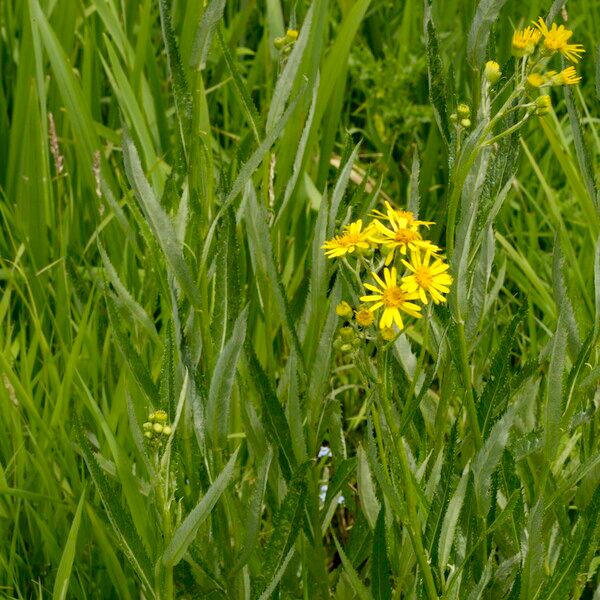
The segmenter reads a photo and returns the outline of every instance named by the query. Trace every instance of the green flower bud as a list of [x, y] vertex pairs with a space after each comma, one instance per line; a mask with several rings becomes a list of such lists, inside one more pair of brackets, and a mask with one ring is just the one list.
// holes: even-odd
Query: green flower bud
[[484, 70], [484, 75], [487, 81], [492, 85], [498, 82], [502, 75], [499, 64], [492, 60], [486, 62]]
[[148, 431], [152, 429], [153, 424], [150, 422], [147, 422], [143, 423], [143, 429], [146, 431]]
[[357, 247], [356, 249], [356, 253], [361, 256], [365, 258], [370, 259], [374, 256], [374, 252], [373, 248], [369, 247], [370, 248], [363, 248]]
[[172, 431], [172, 429], [169, 425], [163, 427], [162, 434], [166, 436], [167, 436], [171, 435]]
[[540, 95], [535, 101], [536, 108], [535, 111], [538, 116], [546, 115], [550, 112], [552, 105], [551, 99], [549, 95]]
[[466, 118], [462, 118], [464, 119], [461, 119], [460, 124], [463, 128], [468, 128], [471, 126], [471, 122], [470, 119]]
[[340, 328], [339, 333], [342, 339], [348, 341], [352, 340], [355, 336], [354, 328], [350, 327], [344, 327]]
[[339, 337], [338, 337], [334, 340], [333, 345], [334, 349], [339, 350], [340, 350], [343, 344], [344, 344], [343, 340]]
[[353, 313], [350, 305], [347, 302], [343, 301], [336, 306], [336, 314], [340, 317], [347, 319], [351, 317]]
[[154, 414], [154, 420], [157, 422], [162, 423], [166, 423], [168, 418], [167, 413], [163, 410], [156, 410]]
[[386, 341], [390, 341], [394, 339], [396, 337], [396, 333], [394, 329], [391, 327], [385, 327], [380, 330], [380, 334], [382, 338]]
[[153, 435], [151, 431], [145, 431], [144, 433], [144, 437], [146, 437], [148, 439], [152, 439]]
[[345, 354], [347, 354], [353, 351], [353, 348], [351, 344], [347, 343], [341, 346], [340, 351]]
[[273, 42], [276, 49], [280, 50], [286, 45], [287, 41], [286, 37], [276, 37]]
[[460, 103], [457, 108], [457, 112], [460, 117], [464, 118], [469, 117], [471, 112], [470, 108], [467, 104], [463, 103]]
[[159, 424], [160, 423], [155, 423], [153, 426], [153, 431], [157, 433], [161, 433], [163, 430], [163, 425]]

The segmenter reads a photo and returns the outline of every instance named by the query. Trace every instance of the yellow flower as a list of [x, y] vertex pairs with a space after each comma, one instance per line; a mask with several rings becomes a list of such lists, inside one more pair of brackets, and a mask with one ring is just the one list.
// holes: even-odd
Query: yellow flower
[[541, 32], [529, 26], [524, 29], [515, 31], [512, 40], [512, 52], [514, 56], [521, 57], [532, 54], [541, 36]]
[[343, 234], [325, 242], [321, 248], [325, 250], [325, 253], [328, 258], [334, 258], [342, 256], [348, 253], [353, 253], [357, 248], [362, 249], [369, 249], [371, 244], [372, 230], [370, 225], [364, 230], [362, 230], [362, 220], [359, 220], [346, 226]]
[[440, 249], [429, 241], [423, 239], [417, 230], [417, 223], [425, 223], [413, 220], [411, 225], [406, 217], [389, 212], [389, 228], [376, 219], [373, 223], [377, 231], [373, 238], [377, 242], [383, 244], [388, 251], [385, 262], [386, 266], [390, 264], [394, 257], [395, 250], [399, 249], [402, 254], [406, 254], [408, 250], [414, 250], [417, 248], [430, 249], [433, 253]]
[[362, 327], [368, 327], [373, 324], [374, 318], [373, 313], [366, 307], [361, 307], [359, 310], [355, 311], [355, 319], [358, 324]]
[[534, 72], [530, 74], [527, 78], [527, 83], [530, 87], [538, 88], [542, 86], [546, 83], [546, 78], [542, 74]]
[[390, 221], [396, 219], [406, 219], [408, 226], [418, 228], [418, 226], [423, 225], [428, 227], [435, 223], [433, 222], [421, 221], [414, 218], [414, 212], [394, 209], [388, 201], [385, 201], [386, 213], [380, 211], [375, 209], [371, 212], [375, 216]]
[[402, 281], [402, 290], [412, 294], [417, 293], [419, 298], [424, 304], [428, 304], [428, 299], [426, 293], [428, 293], [436, 304], [447, 301], [443, 294], [449, 293], [449, 287], [453, 281], [452, 276], [447, 273], [448, 265], [442, 261], [442, 259], [436, 257], [432, 264], [430, 264], [431, 255], [431, 251], [426, 251], [422, 259], [420, 251], [411, 252], [412, 263], [402, 260], [405, 266], [413, 273], [404, 277]]
[[549, 30], [543, 18], [539, 17], [538, 22], [534, 24], [540, 34], [543, 34], [544, 38], [543, 44], [545, 51], [549, 54], [559, 51], [563, 56], [572, 62], [577, 63], [582, 55], [585, 51], [584, 47], [580, 44], [567, 44], [573, 33], [572, 31], [567, 29], [562, 25], [557, 26], [554, 22]]
[[401, 330], [404, 326], [400, 310], [416, 318], [420, 318], [421, 307], [409, 301], [418, 298], [418, 294], [406, 292], [399, 287], [397, 283], [397, 272], [396, 268], [389, 269], [385, 267], [384, 272], [384, 281], [375, 273], [371, 273], [379, 287], [369, 284], [364, 284], [365, 288], [375, 293], [371, 295], [367, 295], [360, 298], [361, 302], [375, 302], [369, 309], [372, 312], [383, 306], [384, 310], [379, 323], [380, 328], [391, 327], [394, 322]]
[[577, 84], [581, 81], [581, 77], [577, 73], [573, 66], [570, 66], [565, 69], [559, 73], [552, 72], [547, 75], [551, 75], [551, 81], [552, 85], [573, 85]]
[[294, 29], [288, 29], [286, 33], [286, 36], [293, 41], [297, 40], [299, 34], [298, 30]]

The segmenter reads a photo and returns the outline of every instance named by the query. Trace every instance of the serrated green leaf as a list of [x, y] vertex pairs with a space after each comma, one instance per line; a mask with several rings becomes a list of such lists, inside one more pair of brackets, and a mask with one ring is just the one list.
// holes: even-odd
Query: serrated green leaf
[[366, 454], [360, 444], [357, 450], [357, 482], [358, 492], [361, 502], [361, 508], [371, 526], [374, 530], [377, 519], [381, 507], [377, 497]]
[[166, 566], [171, 567], [179, 563], [195, 538], [199, 527], [209, 516], [222, 494], [228, 486], [233, 476], [239, 447], [233, 454], [217, 478], [197, 504], [175, 531], [164, 552], [161, 561]]
[[211, 0], [202, 15], [202, 18], [198, 26], [196, 33], [190, 59], [190, 67], [202, 70], [206, 67], [206, 61], [215, 29], [223, 16], [226, 0]]
[[552, 349], [547, 380], [546, 399], [544, 414], [544, 453], [548, 461], [552, 462], [557, 453], [561, 430], [561, 422], [564, 405], [564, 376], [566, 365], [566, 345], [567, 331], [564, 323], [565, 317], [564, 304], [560, 311], [555, 333], [552, 342]]
[[307, 488], [307, 471], [312, 461], [308, 461], [298, 467], [291, 480], [285, 497], [273, 520], [273, 531], [265, 549], [261, 576], [255, 583], [258, 592], [263, 592], [267, 584], [271, 582], [280, 569], [292, 548], [295, 541], [301, 530], [301, 523], [303, 519]]
[[491, 496], [490, 492], [491, 478], [501, 459], [509, 437], [515, 416], [517, 405], [513, 404], [497, 422], [492, 428], [488, 436], [484, 441], [483, 445], [473, 459], [472, 468], [474, 479], [474, 489], [478, 512], [481, 517], [486, 517], [491, 506]]
[[270, 442], [279, 450], [279, 463], [285, 478], [289, 480], [296, 465], [291, 442], [291, 433], [282, 407], [271, 385], [250, 344], [246, 342], [245, 351], [249, 369], [258, 391], [261, 404], [261, 419]]
[[224, 447], [229, 429], [229, 419], [232, 390], [237, 370], [237, 364], [240, 353], [243, 347], [246, 335], [246, 324], [248, 312], [248, 306], [239, 315], [233, 328], [232, 334], [218, 358], [211, 380], [206, 411], [206, 416], [210, 429], [213, 443], [220, 447]]
[[[314, 4], [311, 4], [306, 14], [298, 37], [289, 56], [282, 72], [277, 81], [271, 100], [266, 122], [266, 130], [268, 131], [281, 117], [284, 111], [285, 105], [289, 98], [295, 81], [296, 81], [299, 70], [308, 42], [312, 26], [312, 20], [314, 9]], [[314, 87], [315, 93], [319, 85], [318, 84]]]
[[491, 29], [506, 1], [507, 0], [480, 0], [475, 13], [468, 35], [467, 50], [467, 54], [470, 64], [473, 69], [480, 69], [485, 58], [485, 54]]
[[511, 364], [511, 352], [514, 346], [517, 329], [527, 314], [529, 305], [525, 302], [505, 330], [491, 363], [489, 376], [478, 403], [478, 412], [482, 426], [482, 435], [485, 439], [494, 422], [505, 409], [510, 398]]
[[438, 561], [439, 567], [442, 573], [447, 566], [450, 556], [451, 549], [454, 542], [456, 528], [462, 507], [465, 498], [470, 470], [470, 465], [467, 463], [455, 490], [449, 502], [445, 512], [441, 528], [438, 547]]
[[389, 600], [392, 596], [392, 589], [390, 581], [390, 565], [387, 552], [387, 545], [385, 531], [385, 505], [383, 505], [379, 513], [376, 524], [373, 539], [373, 547], [371, 561], [371, 589], [374, 600]]
[[275, 262], [274, 254], [264, 206], [258, 203], [253, 187], [248, 185], [246, 197], [247, 202], [245, 214], [245, 220], [248, 226], [248, 231], [253, 251], [253, 258], [256, 262], [260, 270], [270, 283], [270, 290], [274, 297], [276, 306], [284, 329], [292, 346], [297, 354], [302, 380], [306, 380], [303, 355], [296, 330], [293, 324], [283, 284]]
[[123, 140], [123, 151], [125, 168], [128, 178], [151, 229], [163, 252], [166, 260], [182, 289], [196, 308], [202, 310], [201, 296], [195, 284], [190, 268], [186, 262], [172, 222], [159, 203], [143, 172], [137, 151], [130, 137], [124, 133]]
[[149, 372], [138, 353], [133, 346], [129, 338], [122, 325], [120, 316], [112, 298], [109, 294], [105, 294], [105, 299], [112, 331], [118, 346], [135, 380], [139, 387], [145, 394], [149, 402], [153, 405], [158, 402], [158, 392]]
[[75, 431], [80, 448], [89, 472], [99, 493], [122, 550], [138, 574], [144, 586], [146, 593], [155, 598], [151, 582], [153, 581], [151, 561], [136, 531], [130, 516], [122, 507], [115, 491], [109, 484], [93, 453], [90, 445], [83, 431], [81, 424], [77, 420]]
[[247, 517], [245, 525], [245, 536], [243, 549], [240, 553], [230, 574], [232, 575], [245, 565], [249, 559], [258, 541], [260, 527], [270, 466], [273, 456], [273, 452], [271, 447], [269, 447], [262, 460], [258, 468], [255, 486], [248, 507]]
[[364, 586], [355, 570], [338, 541], [334, 533], [333, 538], [345, 572], [348, 577], [352, 587], [360, 600], [373, 600], [373, 597], [367, 588]]
[[443, 71], [443, 65], [439, 50], [436, 30], [432, 20], [429, 6], [425, 2], [425, 20], [426, 42], [428, 61], [429, 89], [430, 99], [433, 105], [437, 122], [446, 144], [449, 144], [450, 136], [449, 119], [447, 109], [448, 95], [446, 89], [445, 77]]

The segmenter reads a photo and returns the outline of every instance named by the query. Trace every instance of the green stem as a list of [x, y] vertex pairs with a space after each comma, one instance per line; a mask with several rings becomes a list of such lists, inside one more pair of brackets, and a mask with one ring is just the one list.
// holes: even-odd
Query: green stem
[[524, 125], [526, 121], [530, 118], [533, 113], [532, 111], [528, 111], [523, 119], [522, 119], [515, 124], [499, 134], [489, 139], [482, 142], [481, 147], [490, 145], [509, 135]]
[[[165, 474], [161, 466], [161, 462], [158, 456], [158, 451], [155, 451], [154, 462], [156, 477], [155, 493], [157, 502], [161, 516], [164, 544], [165, 548], [169, 543], [172, 535], [172, 526], [170, 510], [168, 499], [168, 471], [167, 474], [167, 479], [165, 479]], [[157, 597], [163, 600], [172, 600], [174, 597], [173, 566], [163, 566], [163, 574], [162, 581], [159, 581], [159, 586], [157, 590]]]

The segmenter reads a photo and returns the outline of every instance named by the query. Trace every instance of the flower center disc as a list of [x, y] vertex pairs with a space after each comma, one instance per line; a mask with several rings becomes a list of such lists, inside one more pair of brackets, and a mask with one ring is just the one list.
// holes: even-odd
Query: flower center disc
[[360, 234], [352, 233], [348, 233], [343, 236], [344, 240], [344, 242], [348, 245], [352, 245], [356, 244], [361, 241], [361, 239]]
[[409, 229], [398, 229], [395, 233], [395, 241], [399, 243], [406, 244], [410, 242], [414, 241], [419, 238], [419, 234]]
[[396, 286], [388, 287], [382, 294], [382, 299], [386, 307], [391, 308], [397, 308], [404, 302], [405, 298], [405, 294], [401, 289]]
[[431, 274], [427, 268], [422, 267], [417, 269], [415, 273], [415, 279], [421, 288], [428, 288], [432, 282], [432, 278]]

